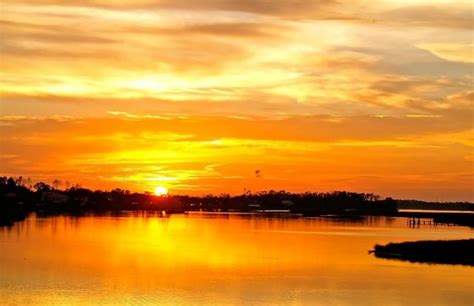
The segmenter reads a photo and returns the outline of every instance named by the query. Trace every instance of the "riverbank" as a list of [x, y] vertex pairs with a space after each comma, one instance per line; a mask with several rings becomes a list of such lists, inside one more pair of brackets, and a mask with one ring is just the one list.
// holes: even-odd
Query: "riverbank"
[[442, 240], [434, 241], [420, 241], [396, 243], [390, 243], [384, 246], [380, 245], [375, 245], [373, 252], [376, 257], [383, 258], [404, 260], [412, 262], [446, 264], [453, 264], [474, 266], [474, 255], [471, 250], [474, 250], [474, 239], [467, 239], [465, 240], [458, 240], [446, 241]]
[[24, 213], [26, 212], [20, 207], [10, 206], [12, 207], [6, 206], [1, 206], [0, 209], [0, 227], [3, 226], [11, 226], [16, 222], [22, 221], [27, 217], [28, 213]]
[[[410, 223], [413, 228], [426, 223], [437, 225], [460, 225], [474, 227], [474, 203], [438, 203], [431, 206], [423, 202], [412, 203], [400, 202], [389, 197], [383, 199], [371, 193], [360, 193], [347, 191], [292, 193], [283, 190], [279, 191], [270, 190], [253, 193], [247, 192], [240, 195], [231, 195], [227, 194], [199, 196], [173, 195], [154, 195], [150, 193], [132, 193], [126, 190], [114, 189], [110, 191], [92, 190], [79, 187], [73, 187], [61, 190], [40, 182], [33, 187], [24, 185], [22, 178], [4, 177], [0, 183], [0, 225], [11, 225], [15, 222], [23, 220], [28, 214], [34, 212], [44, 215], [74, 214], [132, 211], [151, 211], [171, 213], [196, 212], [205, 212], [277, 214], [290, 214], [295, 216], [329, 218], [345, 220], [362, 220], [369, 216], [406, 217], [411, 219]], [[439, 211], [422, 209], [414, 210], [418, 207], [427, 208], [445, 208]], [[406, 211], [399, 211], [398, 203], [412, 210]]]
[[305, 218], [318, 218], [339, 220], [362, 221], [368, 217], [381, 216], [396, 218], [406, 218], [410, 227], [418, 227], [421, 225], [443, 226], [441, 225], [456, 226], [463, 226], [474, 227], [474, 213], [458, 212], [454, 213], [448, 212], [438, 212], [432, 211], [427, 213], [418, 211], [416, 212], [400, 212], [393, 214], [386, 215], [382, 214], [355, 214], [351, 213], [333, 214], [304, 214], [287, 210], [234, 210], [230, 211], [222, 210], [191, 210], [169, 209], [161, 209], [157, 206], [139, 207], [135, 206], [122, 209], [96, 209], [87, 207], [76, 209], [71, 209], [71, 207], [42, 206], [37, 209], [26, 210], [21, 207], [9, 206], [0, 206], [0, 226], [11, 226], [16, 222], [23, 221], [31, 212], [43, 216], [70, 215], [77, 216], [81, 216], [89, 214], [113, 214], [131, 211], [140, 212], [154, 212], [159, 213], [165, 216], [173, 214], [239, 214], [252, 215], [257, 214], [261, 216], [287, 216]]

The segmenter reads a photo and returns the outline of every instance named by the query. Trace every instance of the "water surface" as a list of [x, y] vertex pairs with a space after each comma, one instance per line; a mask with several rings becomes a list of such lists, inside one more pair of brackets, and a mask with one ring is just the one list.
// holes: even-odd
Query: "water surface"
[[375, 244], [427, 239], [457, 239], [472, 238], [472, 230], [465, 227], [444, 226], [409, 228], [405, 218], [373, 217], [357, 221], [330, 220], [313, 218], [270, 218], [253, 215], [174, 215], [166, 219], [152, 213], [129, 213], [117, 215], [74, 217], [64, 216], [41, 218], [33, 216], [9, 228], [0, 228], [0, 301], [4, 304], [75, 304], [80, 305], [103, 304], [231, 304], [276, 305], [283, 304], [306, 305], [472, 305], [474, 301], [473, 268], [464, 266], [432, 265], [380, 259], [368, 254]]

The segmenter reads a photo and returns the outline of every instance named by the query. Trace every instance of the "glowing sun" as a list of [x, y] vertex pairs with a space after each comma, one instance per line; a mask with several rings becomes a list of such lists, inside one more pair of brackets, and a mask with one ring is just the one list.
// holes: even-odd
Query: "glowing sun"
[[169, 194], [168, 193], [168, 189], [166, 187], [162, 186], [159, 186], [155, 188], [155, 195], [160, 196]]

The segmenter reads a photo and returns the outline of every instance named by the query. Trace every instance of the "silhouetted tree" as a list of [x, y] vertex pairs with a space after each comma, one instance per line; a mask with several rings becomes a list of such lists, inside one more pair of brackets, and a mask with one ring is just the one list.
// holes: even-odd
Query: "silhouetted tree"
[[49, 191], [51, 190], [51, 186], [43, 182], [39, 182], [37, 183], [32, 187], [37, 191], [42, 192]]
[[20, 176], [15, 180], [16, 185], [19, 186], [23, 186], [23, 178], [24, 177]]
[[57, 179], [54, 179], [53, 184], [54, 189], [59, 189], [59, 188], [62, 184], [61, 180]]
[[15, 179], [12, 178], [14, 177], [9, 177], [7, 180], [7, 187], [10, 188], [10, 189], [15, 187], [16, 185], [17, 187]]

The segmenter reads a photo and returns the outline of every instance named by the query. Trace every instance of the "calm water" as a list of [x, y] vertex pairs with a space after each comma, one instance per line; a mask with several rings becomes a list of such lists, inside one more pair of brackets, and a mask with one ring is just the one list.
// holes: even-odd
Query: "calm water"
[[281, 304], [306, 305], [474, 305], [474, 268], [462, 266], [416, 264], [375, 258], [367, 253], [375, 244], [411, 240], [472, 238], [474, 231], [464, 227], [422, 227], [414, 229], [407, 227], [406, 219], [371, 218], [363, 222], [343, 222], [334, 220], [283, 218], [265, 218], [248, 215], [174, 215], [169, 218], [161, 218], [148, 214], [129, 214], [118, 216], [110, 216], [30, 218], [10, 228], [0, 228], [0, 304], [42, 304], [46, 305], [59, 304], [245, 304], [276, 305]]

